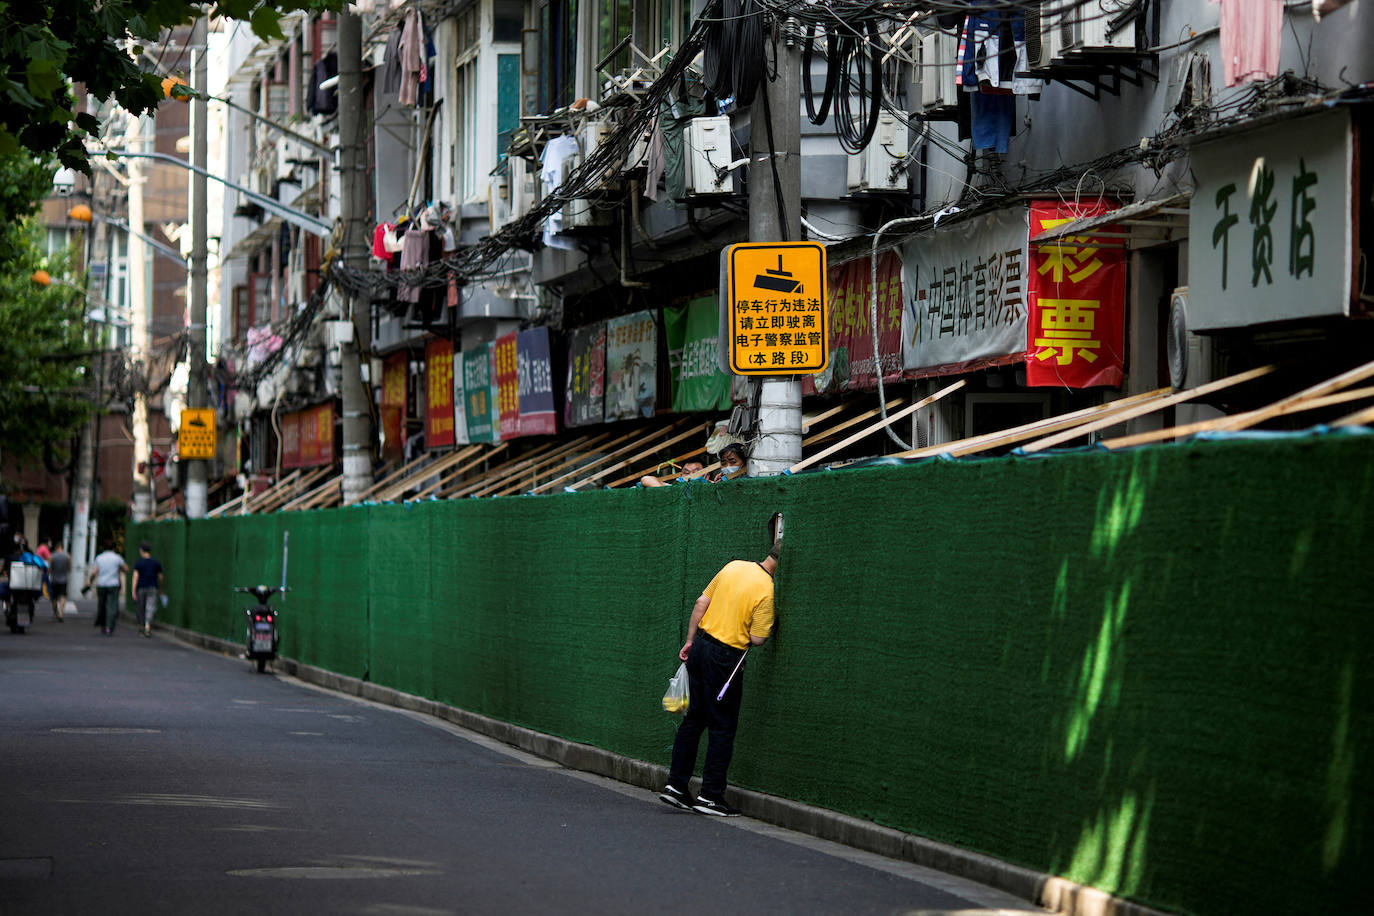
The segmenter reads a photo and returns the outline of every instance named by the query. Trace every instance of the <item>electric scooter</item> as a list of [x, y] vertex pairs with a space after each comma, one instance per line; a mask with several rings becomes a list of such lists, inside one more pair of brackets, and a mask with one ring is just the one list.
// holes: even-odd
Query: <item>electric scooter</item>
[[16, 559], [9, 564], [6, 582], [8, 594], [4, 598], [5, 623], [12, 633], [22, 633], [33, 624], [35, 605], [42, 593], [43, 570], [40, 566]]
[[247, 629], [246, 658], [256, 662], [258, 673], [264, 672], [268, 663], [276, 659], [280, 637], [277, 627], [277, 611], [268, 604], [274, 594], [289, 591], [284, 587], [270, 587], [261, 585], [253, 587], [235, 587], [236, 592], [252, 594], [258, 602], [255, 607], [244, 609], [247, 617]]

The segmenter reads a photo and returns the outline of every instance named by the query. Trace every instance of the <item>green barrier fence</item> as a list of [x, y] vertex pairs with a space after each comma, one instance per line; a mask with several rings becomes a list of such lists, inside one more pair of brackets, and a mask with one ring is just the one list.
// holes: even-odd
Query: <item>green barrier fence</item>
[[279, 583], [282, 533], [289, 529], [291, 586], [282, 617], [284, 653], [302, 661], [642, 760], [666, 764], [676, 721], [658, 708], [694, 597], [726, 559], [764, 555], [769, 514], [786, 513], [786, 544], [777, 583], [778, 633], [749, 659], [732, 783], [872, 820], [1173, 911], [1192, 913], [1349, 911], [1371, 898], [1371, 726], [1374, 722], [1374, 560], [1374, 438], [1356, 435], [1212, 443], [1131, 451], [874, 468], [708, 485], [397, 505], [138, 526], [169, 570], [169, 622], [237, 642], [244, 630], [236, 584]]

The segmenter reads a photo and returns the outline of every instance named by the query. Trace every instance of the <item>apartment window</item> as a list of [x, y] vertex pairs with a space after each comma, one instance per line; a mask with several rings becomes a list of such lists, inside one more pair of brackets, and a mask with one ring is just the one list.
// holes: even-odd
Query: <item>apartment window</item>
[[595, 63], [603, 64], [594, 78], [599, 84], [603, 77], [630, 66], [631, 54], [628, 46], [618, 52], [611, 59], [602, 63], [618, 44], [630, 34], [632, 22], [632, 9], [631, 0], [596, 0], [597, 55]]
[[480, 30], [479, 11], [481, 4], [480, 0], [470, 5], [456, 17], [457, 35], [457, 50], [460, 55], [466, 52], [477, 48], [480, 40]]
[[455, 97], [458, 102], [455, 120], [457, 127], [457, 161], [455, 170], [458, 180], [457, 194], [459, 201], [466, 200], [477, 193], [479, 180], [478, 120], [479, 112], [477, 91], [478, 71], [476, 53], [472, 55], [456, 68]]
[[577, 21], [577, 0], [546, 0], [539, 7], [540, 52], [538, 94], [538, 109], [545, 113], [574, 102], [575, 84]]
[[253, 319], [252, 301], [249, 288], [246, 284], [233, 287], [233, 337], [238, 340], [245, 337], [248, 329], [252, 327]]

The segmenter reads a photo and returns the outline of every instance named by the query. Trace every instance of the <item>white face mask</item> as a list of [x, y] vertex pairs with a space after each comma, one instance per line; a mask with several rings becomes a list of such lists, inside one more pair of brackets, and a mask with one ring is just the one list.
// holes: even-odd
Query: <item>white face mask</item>
[[721, 470], [722, 474], [726, 476], [731, 476], [742, 470], [742, 466], [738, 465], [722, 465]]

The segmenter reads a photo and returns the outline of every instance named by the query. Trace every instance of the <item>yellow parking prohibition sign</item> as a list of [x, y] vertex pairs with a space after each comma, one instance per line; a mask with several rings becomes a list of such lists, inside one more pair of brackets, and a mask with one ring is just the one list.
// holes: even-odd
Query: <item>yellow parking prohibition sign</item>
[[826, 255], [824, 247], [812, 242], [789, 243], [741, 243], [727, 248], [727, 304], [730, 369], [738, 375], [778, 375], [811, 374], [823, 371], [828, 364], [829, 342]]
[[178, 436], [178, 450], [180, 458], [185, 459], [211, 460], [215, 458], [217, 445], [216, 412], [213, 408], [188, 408], [182, 410]]

